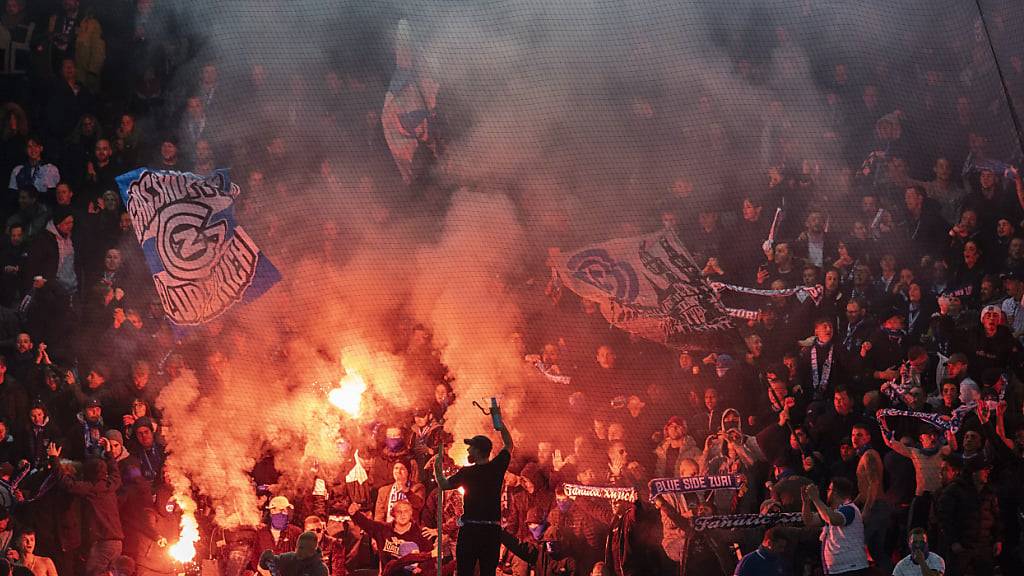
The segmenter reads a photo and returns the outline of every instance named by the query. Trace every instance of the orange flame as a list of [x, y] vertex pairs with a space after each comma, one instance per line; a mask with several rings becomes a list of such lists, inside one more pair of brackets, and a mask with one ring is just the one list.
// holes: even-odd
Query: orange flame
[[191, 562], [196, 554], [195, 544], [200, 540], [199, 526], [195, 517], [196, 503], [186, 494], [175, 494], [175, 498], [182, 512], [180, 523], [180, 533], [178, 542], [168, 548], [168, 554], [176, 561], [183, 564]]
[[359, 417], [361, 410], [362, 395], [367, 388], [367, 384], [361, 376], [353, 372], [349, 372], [339, 383], [339, 387], [331, 390], [328, 394], [328, 401], [333, 405], [353, 417]]

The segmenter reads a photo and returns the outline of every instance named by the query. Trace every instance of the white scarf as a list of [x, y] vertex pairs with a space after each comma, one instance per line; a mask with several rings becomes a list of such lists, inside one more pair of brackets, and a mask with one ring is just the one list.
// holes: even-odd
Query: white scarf
[[821, 392], [828, 386], [832, 367], [834, 346], [829, 345], [829, 350], [819, 373], [818, 356], [818, 348], [819, 342], [816, 338], [814, 344], [811, 348], [811, 354], [812, 389], [814, 393]]

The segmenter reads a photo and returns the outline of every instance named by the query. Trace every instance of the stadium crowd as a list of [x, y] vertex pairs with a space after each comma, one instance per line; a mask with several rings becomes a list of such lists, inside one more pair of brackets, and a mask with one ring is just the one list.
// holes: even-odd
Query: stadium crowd
[[[831, 120], [818, 137], [842, 144], [844, 162], [821, 164], [781, 155], [764, 174], [764, 186], [712, 201], [681, 175], [650, 224], [677, 232], [711, 280], [770, 290], [822, 285], [821, 297], [724, 295], [728, 305], [758, 312], [739, 323], [736, 348], [672, 351], [611, 328], [594, 302], [584, 301], [538, 272], [532, 317], [516, 337], [525, 372], [573, 425], [556, 434], [509, 419], [517, 440], [501, 501], [505, 572], [520, 575], [800, 574], [987, 575], [1024, 573], [1020, 518], [1024, 469], [1024, 186], [1019, 169], [994, 157], [1009, 120], [992, 127], [990, 101], [1003, 97], [962, 80], [978, 63], [964, 60], [960, 69], [932, 68], [914, 90], [897, 90], [903, 71], [826, 61], [819, 83]], [[181, 572], [165, 548], [178, 537], [179, 517], [162, 469], [168, 453], [156, 400], [163, 385], [186, 368], [202, 373], [224, 359], [200, 332], [178, 343], [150, 286], [114, 177], [139, 166], [207, 172], [233, 159], [246, 167], [315, 161], [299, 143], [306, 123], [329, 123], [349, 147], [369, 156], [387, 156], [378, 119], [383, 90], [359, 75], [328, 71], [323, 78], [289, 77], [290, 95], [309, 91], [338, 99], [311, 110], [276, 109], [261, 141], [231, 143], [219, 129], [243, 93], [258, 114], [273, 100], [267, 70], [257, 62], [226, 86], [215, 61], [194, 62], [201, 41], [180, 30], [174, 7], [162, 0], [54, 1], [6, 0], [0, 20], [0, 101], [6, 102], [0, 138], [0, 174], [11, 175], [0, 206], [5, 230], [0, 254], [0, 478], [11, 494], [0, 513], [0, 574], [148, 576]], [[293, 493], [276, 493], [272, 454], [252, 471], [266, 506], [265, 526], [224, 531], [204, 518], [199, 565], [229, 576], [267, 574], [266, 549], [281, 556], [275, 576], [434, 573], [437, 486], [431, 470], [438, 442], [452, 442], [443, 427], [456, 390], [425, 329], [413, 329], [398, 348], [433, 378], [432, 400], [407, 414], [378, 413], [378, 426], [340, 477]], [[647, 496], [650, 478], [741, 475], [740, 488]], [[696, 517], [799, 512], [803, 524], [695, 530]], [[288, 194], [269, 171], [253, 168], [244, 175], [254, 198], [241, 212], [252, 215]], [[767, 117], [762, 135], [771, 150], [787, 151], [798, 129]], [[634, 502], [568, 494], [565, 484], [636, 489]], [[736, 74], [756, 84], [767, 66], [738, 49]], [[459, 529], [458, 495], [448, 498], [441, 533], [452, 538]], [[1024, 87], [1024, 67], [1018, 54], [1007, 68], [1009, 86]], [[907, 411], [879, 417], [885, 407]]]

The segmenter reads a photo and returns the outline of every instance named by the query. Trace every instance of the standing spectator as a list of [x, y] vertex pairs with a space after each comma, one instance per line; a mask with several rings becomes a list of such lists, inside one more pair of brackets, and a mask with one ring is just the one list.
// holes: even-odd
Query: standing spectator
[[328, 576], [328, 571], [317, 551], [317, 538], [315, 534], [310, 532], [304, 532], [297, 537], [295, 550], [276, 554], [273, 550], [264, 550], [259, 559], [259, 566], [277, 576]]
[[359, 510], [359, 504], [354, 502], [349, 507], [348, 512], [355, 523], [373, 539], [379, 552], [381, 575], [388, 563], [399, 559], [408, 554], [427, 551], [432, 548], [432, 542], [427, 538], [428, 529], [419, 527], [414, 520], [412, 505], [407, 501], [398, 501], [393, 508], [393, 520], [387, 523], [377, 522], [366, 517]]
[[893, 576], [943, 576], [946, 572], [946, 564], [943, 558], [937, 554], [929, 550], [927, 533], [921, 528], [914, 528], [909, 532], [908, 545], [910, 553], [896, 564], [892, 573]]
[[[25, 188], [33, 188], [42, 194], [53, 191], [60, 181], [60, 173], [57, 167], [43, 160], [44, 147], [41, 139], [37, 136], [29, 136], [26, 141], [26, 148], [27, 162], [14, 167], [11, 173], [8, 189], [13, 193]], [[13, 196], [10, 201], [3, 203], [8, 207], [13, 206]]]
[[5, 356], [0, 356], [0, 417], [6, 417], [14, 428], [18, 430], [26, 429], [28, 416], [29, 398], [23, 386], [7, 373], [7, 362]]
[[304, 521], [304, 532], [316, 535], [317, 539], [317, 547], [321, 553], [321, 558], [329, 576], [346, 576], [347, 572], [346, 565], [346, 553], [345, 548], [341, 541], [327, 534], [326, 526], [321, 518], [315, 515], [306, 517]]
[[734, 576], [787, 576], [791, 573], [785, 556], [789, 542], [789, 538], [782, 528], [772, 527], [765, 531], [761, 544], [757, 549], [744, 556], [736, 566]]
[[30, 529], [26, 529], [21, 532], [15, 547], [19, 555], [19, 563], [30, 570], [34, 576], [58, 576], [56, 568], [53, 560], [47, 557], [39, 556], [35, 554], [36, 542], [36, 532]]
[[834, 478], [830, 484], [828, 494], [828, 505], [820, 500], [817, 487], [811, 484], [804, 487], [802, 513], [805, 526], [821, 526], [822, 558], [824, 573], [828, 575], [847, 574], [851, 576], [859, 576], [867, 571], [869, 566], [866, 551], [863, 520], [859, 509], [853, 502], [853, 487], [845, 478]]
[[942, 470], [945, 484], [936, 500], [935, 511], [935, 518], [942, 536], [942, 556], [950, 558], [951, 564], [949, 574], [959, 576], [966, 574], [973, 568], [979, 570], [980, 574], [991, 574], [993, 559], [993, 552], [991, 547], [983, 549], [979, 540], [981, 521], [981, 506], [977, 488], [974, 481], [972, 472], [965, 467], [965, 461], [956, 454], [945, 459]]
[[374, 520], [378, 522], [391, 522], [393, 518], [393, 510], [394, 504], [400, 501], [408, 501], [413, 508], [414, 516], [418, 516], [419, 512], [423, 507], [425, 489], [423, 485], [412, 480], [408, 463], [404, 461], [397, 461], [391, 466], [392, 470], [393, 483], [383, 486], [378, 490], [374, 513]]
[[58, 460], [62, 449], [53, 443], [48, 450], [52, 467], [59, 472], [60, 482], [63, 488], [83, 501], [83, 517], [91, 542], [85, 567], [86, 576], [97, 576], [107, 570], [111, 561], [121, 555], [124, 537], [118, 508], [117, 491], [121, 486], [121, 480], [118, 468], [106, 439], [101, 439], [100, 444], [103, 450], [103, 458], [88, 458], [83, 465], [84, 479], [77, 480], [68, 475], [65, 469], [59, 466]]
[[662, 477], [673, 472], [678, 469], [682, 461], [688, 459], [696, 460], [700, 457], [701, 451], [694, 440], [688, 433], [686, 422], [678, 416], [671, 416], [665, 425], [663, 433], [665, 438], [655, 451], [657, 460], [654, 473], [655, 477]]
[[269, 551], [276, 555], [291, 551], [302, 532], [300, 528], [290, 522], [292, 512], [294, 508], [286, 496], [273, 496], [268, 505], [269, 518], [267, 524], [261, 527], [257, 532], [255, 545], [252, 550], [252, 555], [249, 566], [249, 573], [256, 573], [256, 565], [262, 565], [261, 555]]

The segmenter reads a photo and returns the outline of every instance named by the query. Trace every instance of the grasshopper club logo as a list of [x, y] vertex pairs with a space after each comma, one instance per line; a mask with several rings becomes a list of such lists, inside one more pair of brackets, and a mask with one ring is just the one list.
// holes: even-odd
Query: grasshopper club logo
[[189, 201], [180, 201], [165, 205], [159, 212], [156, 238], [158, 252], [168, 274], [175, 279], [189, 281], [199, 281], [209, 276], [211, 268], [218, 262], [227, 233], [227, 221], [221, 220], [210, 224], [212, 210], [207, 204]]

